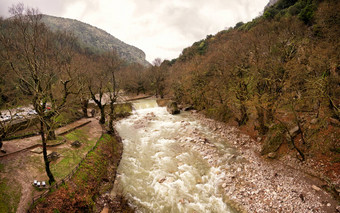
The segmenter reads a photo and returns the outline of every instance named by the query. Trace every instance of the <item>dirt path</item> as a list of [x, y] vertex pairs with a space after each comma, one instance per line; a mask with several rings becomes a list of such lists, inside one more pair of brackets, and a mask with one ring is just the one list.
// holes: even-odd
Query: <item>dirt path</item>
[[[0, 159], [0, 163], [5, 166], [5, 171], [2, 173], [0, 173], [0, 178], [5, 178], [11, 180], [12, 187], [21, 188], [21, 194], [20, 201], [18, 205], [17, 212], [26, 212], [31, 202], [33, 197], [38, 195], [43, 192], [36, 191], [32, 185], [33, 179], [42, 180], [46, 180], [48, 179], [44, 171], [44, 167], [41, 158], [38, 158], [38, 161], [32, 160], [34, 156], [38, 154], [34, 154], [28, 151], [26, 151], [4, 158], [5, 159]], [[102, 129], [98, 122], [96, 118], [88, 118], [86, 119], [82, 119], [75, 122], [64, 127], [57, 129], [56, 133], [59, 134], [73, 128], [81, 125], [89, 121], [92, 121], [90, 123], [80, 128], [84, 128], [88, 129], [88, 140], [97, 140], [101, 135]], [[4, 146], [8, 153], [17, 151], [30, 146], [41, 143], [40, 136], [33, 136], [35, 137], [13, 140], [9, 141], [5, 141]], [[47, 149], [52, 150], [59, 148], [55, 147]], [[71, 146], [68, 143], [67, 146]]]
[[[28, 137], [30, 138], [17, 139], [3, 142], [3, 149], [6, 150], [6, 154], [9, 154], [26, 148], [32, 146], [36, 144], [41, 144], [41, 137], [39, 134], [38, 136]], [[89, 121], [94, 121], [97, 119], [91, 118], [84, 118], [72, 123], [67, 125], [63, 127], [57, 129], [56, 132], [57, 135], [71, 129], [81, 125]]]

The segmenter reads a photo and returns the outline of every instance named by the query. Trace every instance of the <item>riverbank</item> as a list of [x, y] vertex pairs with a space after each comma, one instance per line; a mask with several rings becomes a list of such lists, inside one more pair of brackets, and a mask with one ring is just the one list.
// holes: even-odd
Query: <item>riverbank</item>
[[[70, 180], [53, 192], [49, 194], [39, 202], [37, 204], [30, 212], [81, 212], [86, 211], [95, 212], [99, 212], [106, 206], [112, 209], [129, 208], [123, 204], [106, 200], [105, 194], [111, 191], [115, 177], [116, 172], [122, 153], [123, 148], [121, 140], [118, 136], [112, 136], [107, 134], [103, 134], [95, 149], [90, 153]], [[119, 201], [123, 199], [117, 198], [115, 199]]]
[[[202, 125], [206, 126], [218, 136], [225, 139], [238, 149], [238, 154], [231, 157], [236, 159], [230, 167], [225, 168], [223, 176], [220, 181], [220, 185], [224, 190], [225, 195], [238, 204], [240, 208], [248, 212], [336, 212], [340, 210], [339, 203], [326, 191], [321, 187], [327, 183], [319, 179], [307, 174], [302, 168], [306, 168], [308, 163], [302, 163], [288, 157], [278, 160], [273, 160], [265, 159], [260, 156], [261, 146], [258, 142], [252, 139], [235, 128], [208, 118], [198, 113], [193, 113], [200, 121]], [[219, 160], [217, 153], [216, 148], [203, 138], [197, 138], [188, 144], [201, 153], [207, 160], [211, 166], [218, 164]]]
[[[39, 137], [30, 137], [32, 138], [21, 139], [4, 142], [4, 147], [8, 150], [7, 155], [0, 157], [0, 212], [26, 212], [33, 199], [41, 195], [45, 190], [32, 186], [33, 180], [43, 181], [47, 182], [48, 180], [45, 170], [41, 147], [41, 142]], [[59, 129], [55, 132], [63, 133], [68, 132], [64, 135], [59, 135], [56, 140], [48, 141], [48, 154], [56, 152], [59, 157], [51, 162], [50, 167], [57, 181], [59, 181], [67, 176], [77, 165], [87, 153], [96, 144], [102, 133], [101, 127], [93, 117], [88, 119], [83, 119]], [[78, 148], [74, 148], [71, 144], [76, 140], [80, 141], [82, 145]], [[37, 148], [30, 149], [32, 146]]]

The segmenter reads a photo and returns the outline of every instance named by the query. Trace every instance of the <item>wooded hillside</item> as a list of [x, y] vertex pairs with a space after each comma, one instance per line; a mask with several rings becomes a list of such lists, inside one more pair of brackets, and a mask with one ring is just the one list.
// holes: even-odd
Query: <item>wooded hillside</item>
[[278, 152], [282, 154], [288, 152], [287, 148], [296, 152], [298, 158], [302, 161], [309, 157], [329, 157], [330, 161], [339, 165], [340, 159], [340, 130], [340, 39], [340, 1], [281, 0], [264, 11], [264, 15], [248, 23], [239, 23], [234, 27], [209, 36], [185, 49], [179, 57], [171, 61], [165, 61], [161, 66], [168, 77], [167, 82], [167, 94], [184, 105], [190, 105], [203, 112], [210, 117], [239, 126], [263, 143], [262, 154]]

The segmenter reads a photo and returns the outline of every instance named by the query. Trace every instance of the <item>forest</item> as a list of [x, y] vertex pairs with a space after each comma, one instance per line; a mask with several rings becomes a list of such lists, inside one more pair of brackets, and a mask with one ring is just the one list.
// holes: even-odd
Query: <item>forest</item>
[[263, 15], [248, 23], [239, 23], [234, 27], [220, 32], [213, 36], [209, 35], [204, 39], [183, 50], [182, 54], [178, 58], [171, 61], [164, 61], [159, 68], [165, 77], [163, 83], [165, 93], [180, 103], [192, 106], [209, 117], [238, 126], [253, 137], [261, 139], [263, 146], [261, 153], [266, 154], [278, 151], [282, 156], [291, 149], [295, 150], [299, 159], [303, 161], [308, 157], [327, 158], [338, 165], [339, 159], [340, 92], [339, 33], [340, 33], [339, 1], [317, 1], [303, 0], [295, 1], [283, 0], [266, 9]]

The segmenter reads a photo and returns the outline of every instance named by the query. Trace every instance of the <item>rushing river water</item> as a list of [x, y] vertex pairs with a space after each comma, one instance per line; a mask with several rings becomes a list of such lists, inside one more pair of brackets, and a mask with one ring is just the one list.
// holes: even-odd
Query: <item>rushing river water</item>
[[185, 145], [194, 132], [200, 134], [200, 137], [205, 138], [213, 143], [217, 148], [220, 156], [227, 156], [235, 151], [231, 148], [226, 146], [224, 141], [220, 141], [218, 137], [211, 130], [199, 124], [190, 113], [183, 113], [180, 115], [170, 115], [164, 107], [158, 107], [154, 100], [142, 100], [134, 103], [135, 110], [131, 116], [118, 122], [116, 128], [123, 140], [124, 148], [123, 156], [118, 171], [119, 188], [132, 205], [136, 208], [137, 212], [234, 212], [231, 207], [227, 204], [221, 192], [220, 177], [224, 175], [223, 168], [228, 162], [224, 162], [223, 158], [216, 166], [213, 166], [196, 151], [189, 146]]

